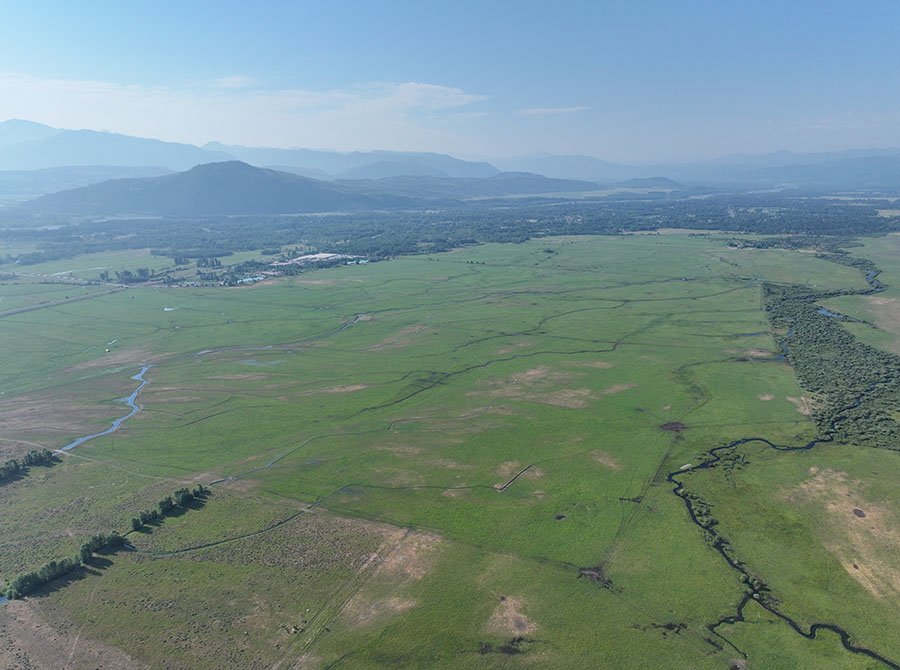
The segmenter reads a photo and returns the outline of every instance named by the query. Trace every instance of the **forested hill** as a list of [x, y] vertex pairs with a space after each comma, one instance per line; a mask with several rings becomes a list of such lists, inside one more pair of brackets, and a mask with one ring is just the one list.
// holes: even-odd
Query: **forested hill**
[[37, 213], [72, 215], [122, 215], [195, 217], [213, 215], [302, 213], [395, 208], [415, 205], [409, 199], [387, 195], [370, 195], [357, 192], [347, 187], [274, 170], [254, 167], [238, 161], [202, 164], [185, 172], [151, 178], [119, 179], [43, 196], [22, 205], [25, 210]]
[[22, 205], [23, 209], [34, 213], [81, 216], [86, 215], [196, 217], [200, 216], [282, 214], [410, 208], [439, 205], [445, 206], [469, 198], [551, 193], [595, 191], [602, 187], [592, 182], [552, 179], [528, 173], [501, 173], [489, 178], [403, 177], [327, 182], [286, 172], [254, 167], [239, 161], [203, 164], [185, 172], [156, 177], [135, 179], [118, 179], [47, 195]]

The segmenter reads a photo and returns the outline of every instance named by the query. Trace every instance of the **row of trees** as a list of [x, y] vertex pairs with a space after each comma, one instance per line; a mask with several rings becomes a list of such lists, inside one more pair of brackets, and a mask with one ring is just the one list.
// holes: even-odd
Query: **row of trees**
[[[15, 599], [29, 594], [48, 583], [73, 572], [89, 561], [94, 553], [104, 549], [115, 549], [125, 544], [124, 537], [115, 531], [109, 533], [98, 533], [89, 537], [81, 544], [77, 553], [70, 557], [51, 561], [35, 569], [18, 575], [8, 584], [5, 594], [10, 599]], [[187, 507], [192, 501], [207, 497], [208, 489], [199, 483], [192, 490], [185, 487], [180, 488], [160, 500], [155, 508], [143, 511], [131, 520], [132, 530], [138, 530], [146, 523], [162, 518], [177, 506]], [[29, 464], [36, 464], [46, 457], [52, 459], [54, 455], [46, 449], [41, 452], [29, 452], [23, 460]]]
[[17, 576], [9, 584], [6, 591], [6, 597], [14, 599], [27, 595], [44, 585], [52, 581], [71, 573], [79, 568], [92, 557], [93, 553], [108, 548], [116, 549], [124, 544], [124, 538], [114, 531], [109, 534], [98, 533], [84, 541], [75, 555], [58, 560], [53, 560], [35, 569]]
[[171, 495], [165, 497], [160, 500], [155, 508], [148, 510], [143, 510], [136, 516], [131, 518], [131, 527], [132, 531], [139, 531], [145, 524], [156, 521], [161, 519], [173, 509], [177, 505], [182, 507], [186, 507], [193, 501], [205, 497], [207, 493], [207, 489], [201, 484], [199, 484], [190, 490], [186, 487], [180, 488]]
[[56, 462], [56, 458], [51, 451], [45, 449], [40, 450], [32, 450], [25, 454], [21, 461], [14, 459], [10, 459], [0, 464], [0, 483], [12, 478], [20, 474], [23, 468], [38, 465], [51, 465]]

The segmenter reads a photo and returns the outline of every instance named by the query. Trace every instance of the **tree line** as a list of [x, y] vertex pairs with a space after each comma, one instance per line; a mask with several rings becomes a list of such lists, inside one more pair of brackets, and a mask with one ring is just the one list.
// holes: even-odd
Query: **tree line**
[[57, 460], [53, 453], [47, 449], [31, 450], [23, 456], [21, 462], [17, 459], [9, 459], [0, 465], [0, 484], [4, 483], [21, 474], [24, 469], [32, 466], [41, 465], [48, 466], [54, 464]]
[[[27, 572], [19, 574], [10, 581], [5, 592], [6, 598], [15, 599], [27, 595], [50, 582], [73, 572], [90, 560], [94, 553], [106, 549], [116, 549], [125, 545], [125, 538], [116, 531], [109, 533], [97, 533], [82, 542], [77, 553], [69, 557], [57, 560], [52, 560], [39, 567]], [[131, 518], [131, 531], [137, 531], [147, 523], [161, 519], [177, 506], [186, 507], [193, 501], [205, 498], [210, 491], [200, 483], [192, 489], [182, 487], [161, 499], [153, 509], [141, 511], [138, 516]]]
[[195, 500], [204, 498], [208, 491], [201, 483], [190, 490], [185, 487], [177, 489], [172, 495], [167, 495], [158, 502], [156, 507], [147, 510], [143, 510], [136, 516], [132, 518], [130, 523], [132, 531], [138, 531], [146, 524], [160, 520], [176, 506], [186, 507]]
[[8, 585], [6, 591], [6, 597], [10, 599], [16, 599], [31, 593], [45, 584], [71, 573], [82, 566], [95, 552], [108, 548], [116, 548], [124, 545], [124, 538], [114, 531], [109, 534], [98, 533], [93, 535], [82, 543], [77, 553], [72, 556], [57, 560], [52, 560], [35, 569], [16, 576]]

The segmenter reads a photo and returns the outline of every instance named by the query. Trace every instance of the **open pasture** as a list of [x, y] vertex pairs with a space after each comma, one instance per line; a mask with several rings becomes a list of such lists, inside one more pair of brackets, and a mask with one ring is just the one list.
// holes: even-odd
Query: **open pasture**
[[[310, 272], [263, 285], [227, 289], [142, 287], [0, 318], [0, 447], [10, 454], [31, 443], [55, 449], [122, 416], [139, 367], [149, 364], [138, 413], [113, 433], [78, 446], [57, 466], [0, 487], [0, 575], [5, 576], [72, 552], [84, 534], [115, 529], [125, 533], [130, 517], [178, 485], [213, 484], [208, 502], [129, 538], [138, 552], [120, 552], [61, 588], [0, 608], [0, 633], [19, 630], [28, 616], [63, 627], [57, 643], [75, 655], [101, 648], [123, 668], [162, 659], [174, 667], [200, 668], [226, 664], [273, 668], [672, 667], [726, 668], [775, 644], [811, 668], [818, 659], [857, 660], [830, 638], [807, 642], [783, 624], [708, 626], [734, 613], [745, 591], [737, 573], [709, 546], [665, 477], [715, 447], [749, 435], [793, 445], [815, 437], [803, 390], [780, 354], [761, 304], [762, 280], [838, 289], [865, 286], [858, 270], [796, 252], [726, 248], [719, 236], [552, 237]], [[826, 561], [830, 533], [810, 509], [803, 540], [793, 547], [815, 575], [834, 574], [846, 596], [830, 610], [809, 602], [800, 574], [768, 579], [789, 536], [752, 535], [755, 505], [777, 506], [805, 467], [797, 454], [747, 450], [748, 465], [731, 479], [714, 469], [687, 475], [713, 504], [735, 547], [793, 612], [845, 623], [879, 597]], [[881, 619], [853, 629], [887, 656], [900, 654]], [[809, 451], [821, 472], [836, 469], [845, 447]], [[212, 632], [196, 630], [192, 617], [214, 612]], [[150, 625], [159, 616], [172, 616], [172, 629]], [[23, 658], [41, 651], [16, 647]], [[895, 560], [879, 548], [878, 561]]]

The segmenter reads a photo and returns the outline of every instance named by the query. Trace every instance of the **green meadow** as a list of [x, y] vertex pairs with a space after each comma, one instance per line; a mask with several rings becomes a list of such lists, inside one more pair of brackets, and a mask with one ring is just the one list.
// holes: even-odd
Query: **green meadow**
[[[780, 353], [762, 303], [762, 282], [805, 285], [826, 290], [860, 290], [868, 286], [859, 270], [794, 250], [729, 249], [719, 234], [547, 238], [314, 271], [240, 288], [140, 286], [61, 304], [39, 304], [103, 288], [44, 284], [24, 276], [0, 283], [0, 309], [39, 307], [0, 317], [0, 456], [17, 458], [36, 445], [57, 450], [79, 436], [102, 431], [128, 410], [121, 400], [138, 385], [130, 377], [149, 365], [137, 413], [114, 433], [83, 443], [60, 457], [61, 463], [0, 486], [0, 578], [76, 552], [82, 538], [96, 532], [129, 531], [129, 518], [180, 486], [210, 485], [208, 500], [126, 536], [134, 549], [97, 557], [77, 573], [26, 598], [0, 605], [0, 659], [10, 665], [68, 654], [71, 667], [103, 667], [430, 668], [891, 668], [846, 649], [832, 631], [808, 640], [753, 601], [734, 619], [746, 585], [691, 518], [667, 477], [671, 473], [708, 503], [737, 557], [770, 588], [779, 610], [803, 627], [828, 622], [848, 632], [851, 642], [900, 663], [896, 626], [900, 580], [898, 505], [890, 490], [898, 454], [834, 443], [803, 451], [776, 451], [753, 442], [733, 449], [736, 466], [694, 470], [710, 450], [748, 436], [796, 446], [816, 438], [805, 391]], [[85, 277], [103, 264], [122, 270], [169, 262], [161, 257], [108, 254], [53, 262], [34, 272]], [[833, 306], [868, 323], [852, 325], [890, 349], [894, 333], [868, 295], [833, 298]], [[882, 282], [900, 281], [900, 248], [877, 239], [853, 251], [883, 267]], [[24, 641], [26, 630], [54, 630], [52, 641], [42, 647]]]

